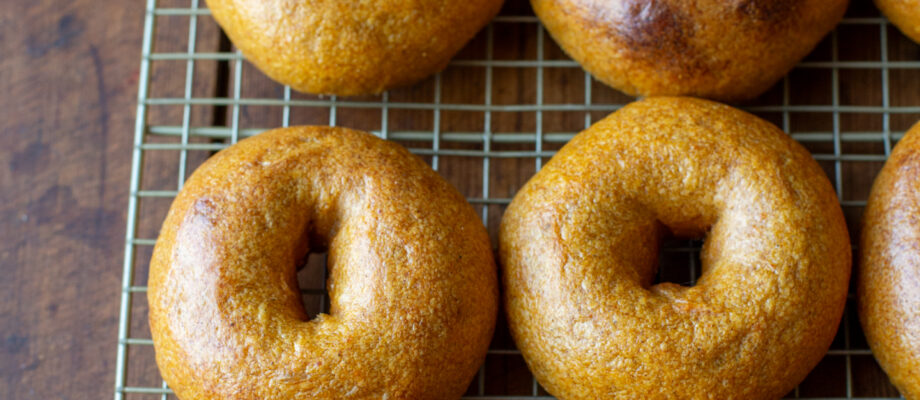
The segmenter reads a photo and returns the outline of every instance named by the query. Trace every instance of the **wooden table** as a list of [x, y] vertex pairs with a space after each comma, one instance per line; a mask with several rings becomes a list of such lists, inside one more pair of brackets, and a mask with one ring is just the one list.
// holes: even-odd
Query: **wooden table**
[[[141, 3], [121, 4], [88, 1], [6, 0], [0, 10], [0, 153], [0, 329], [0, 399], [107, 399], [113, 391], [116, 339], [141, 38], [144, 14]], [[826, 139], [805, 144], [816, 154], [837, 154], [821, 163], [833, 179], [839, 168], [850, 231], [855, 234], [869, 184], [882, 163], [877, 161], [847, 161], [846, 154], [884, 154], [884, 145], [877, 141], [844, 141], [837, 150]], [[840, 104], [872, 107], [883, 103], [879, 68], [838, 70]], [[525, 68], [493, 68], [493, 104], [534, 104], [536, 71]], [[530, 391], [529, 373], [518, 356], [496, 356], [487, 363], [486, 393], [511, 394]], [[792, 104], [832, 104], [829, 68], [799, 69], [790, 76]], [[491, 198], [508, 198], [535, 171], [534, 158], [492, 158]], [[439, 172], [469, 197], [483, 197], [481, 160], [462, 157], [441, 157]], [[545, 69], [545, 103], [583, 103], [583, 73], [576, 68]], [[839, 60], [879, 60], [878, 24], [842, 28], [837, 39], [846, 45], [837, 56]], [[444, 73], [443, 103], [482, 104], [481, 92], [465, 90], [486, 81], [481, 68], [454, 68]], [[504, 59], [532, 59], [537, 53], [533, 32], [502, 24], [495, 26], [495, 56]], [[231, 70], [227, 62], [203, 61], [195, 64], [194, 96], [229, 96]], [[853, 358], [855, 395], [888, 396], [894, 394], [869, 355]], [[833, 131], [834, 121], [826, 114], [765, 112], [758, 114], [799, 134]], [[841, 363], [830, 360], [819, 365], [802, 387], [802, 395], [841, 396]], [[888, 100], [892, 106], [920, 105], [920, 70], [891, 70], [892, 89]], [[165, 155], [149, 154], [142, 189], [167, 190], [177, 182], [176, 161]], [[152, 67], [152, 80], [157, 97], [182, 97], [185, 64], [164, 62]], [[158, 28], [158, 52], [184, 52], [188, 20], [163, 18]], [[493, 132], [533, 132], [538, 128], [534, 113], [493, 113], [490, 117]], [[442, 132], [478, 132], [483, 128], [480, 114], [444, 111], [438, 115]], [[390, 113], [391, 130], [431, 130], [435, 119], [430, 112], [395, 110]], [[884, 122], [874, 113], [837, 113], [840, 131], [882, 131]], [[154, 237], [169, 201], [143, 203], [137, 238]], [[542, 114], [544, 132], [577, 132], [584, 123], [584, 113], [546, 113]], [[241, 128], [279, 126], [281, 109], [252, 107], [241, 110]], [[246, 64], [243, 97], [277, 97], [280, 89]], [[356, 109], [339, 112], [338, 123], [369, 130], [380, 126], [380, 111]], [[193, 126], [228, 126], [228, 107], [205, 107], [191, 109]], [[889, 60], [920, 60], [920, 47], [902, 39], [889, 27]], [[198, 52], [228, 51], [229, 46], [212, 24], [199, 25]], [[390, 101], [430, 101], [433, 78], [414, 87], [393, 92]], [[149, 352], [132, 357], [140, 366], [131, 371], [130, 381], [157, 378]], [[329, 110], [304, 108], [292, 114], [292, 123], [327, 123]], [[181, 108], [151, 108], [149, 125], [174, 125]], [[622, 103], [629, 99], [594, 82], [591, 100], [600, 103]], [[903, 132], [920, 114], [892, 114], [889, 121], [892, 132]], [[459, 57], [481, 60], [486, 49], [482, 34]], [[850, 16], [876, 17], [869, 1], [855, 0]], [[830, 40], [826, 40], [808, 60], [819, 63], [832, 59]], [[752, 104], [775, 104], [783, 99], [782, 84]], [[533, 151], [532, 145], [493, 143], [493, 151]], [[510, 0], [505, 11], [513, 15], [529, 13], [526, 1]], [[489, 228], [493, 235], [503, 206], [489, 204]], [[546, 35], [545, 58], [566, 59]], [[190, 170], [208, 156], [208, 151], [187, 153]], [[148, 250], [139, 250], [138, 284], [142, 284]], [[439, 145], [454, 150], [482, 149], [477, 146], [446, 141]], [[496, 346], [512, 346], [506, 331], [499, 327]], [[145, 320], [132, 320], [132, 335], [143, 335]], [[160, 0], [162, 5], [188, 8], [188, 1]], [[402, 144], [413, 147], [434, 145], [429, 141], [402, 140]], [[546, 142], [543, 151], [557, 149], [562, 143]], [[606, 110], [589, 113], [594, 121], [606, 114]], [[145, 307], [140, 294], [136, 306]]]
[[104, 399], [112, 395], [118, 308], [131, 149], [143, 15], [141, 3], [37, 0], [5, 0], [0, 7], [0, 201], [0, 399]]

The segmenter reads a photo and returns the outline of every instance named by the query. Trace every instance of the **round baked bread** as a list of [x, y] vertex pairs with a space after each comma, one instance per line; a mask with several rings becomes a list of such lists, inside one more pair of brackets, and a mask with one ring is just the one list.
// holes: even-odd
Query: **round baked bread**
[[[505, 305], [511, 333], [536, 378], [550, 393], [562, 399], [659, 398], [765, 399], [782, 397], [797, 385], [827, 352], [843, 313], [850, 271], [851, 255], [844, 217], [829, 181], [809, 153], [775, 126], [743, 111], [704, 100], [685, 98], [651, 98], [628, 105], [574, 137], [517, 194], [504, 214], [499, 235]], [[702, 275], [693, 287], [666, 282], [653, 285], [661, 237], [706, 237], [701, 253]]]
[[531, 0], [535, 12], [562, 49], [596, 78], [613, 87], [630, 95], [690, 95], [726, 101], [750, 99], [766, 91], [783, 76], [819, 42], [842, 19], [848, 0], [704, 0], [696, 1], [672, 0]]
[[893, 383], [907, 399], [920, 399], [920, 219], [920, 124], [914, 126], [897, 145], [873, 185], [865, 212], [861, 236], [858, 284], [859, 314], [866, 337], [874, 355]]
[[920, 0], [874, 0], [877, 6], [887, 18], [907, 36], [916, 42], [920, 43]]
[[[459, 399], [483, 360], [492, 335], [497, 307], [497, 276], [488, 236], [476, 213], [460, 194], [418, 158], [401, 147], [363, 132], [331, 127], [297, 127], [270, 131], [239, 142], [209, 159], [190, 178], [171, 206], [154, 251], [149, 278], [150, 323], [160, 374], [181, 399]], [[295, 270], [307, 253], [328, 247], [330, 312], [310, 319], [303, 309]]]
[[375, 94], [394, 87], [412, 84], [446, 67], [448, 62], [500, 9], [503, 0], [380, 0], [358, 1], [325, 0], [317, 1], [295, 0], [206, 0], [213, 16], [231, 40], [251, 62], [271, 78], [296, 90], [318, 94], [352, 95]]

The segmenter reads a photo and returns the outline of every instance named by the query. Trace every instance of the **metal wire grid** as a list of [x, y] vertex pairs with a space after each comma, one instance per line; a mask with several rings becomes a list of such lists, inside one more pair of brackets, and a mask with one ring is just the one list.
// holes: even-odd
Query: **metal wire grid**
[[[159, 387], [126, 386], [129, 347], [152, 346], [152, 340], [129, 335], [130, 321], [147, 315], [132, 315], [132, 297], [146, 294], [146, 287], [134, 285], [135, 253], [139, 246], [152, 246], [156, 239], [136, 237], [140, 200], [147, 198], [170, 198], [176, 195], [187, 175], [189, 150], [217, 151], [226, 147], [228, 143], [191, 143], [190, 137], [228, 138], [231, 144], [272, 127], [242, 129], [240, 123], [241, 106], [269, 106], [282, 108], [281, 126], [290, 126], [292, 106], [328, 108], [328, 125], [337, 125], [337, 111], [346, 108], [377, 108], [381, 113], [380, 126], [374, 133], [383, 138], [407, 141], [431, 141], [431, 148], [410, 148], [413, 153], [430, 157], [431, 166], [437, 171], [442, 156], [481, 158], [482, 178], [481, 197], [468, 198], [473, 205], [480, 205], [483, 224], [490, 225], [489, 205], [507, 205], [511, 198], [490, 195], [491, 160], [506, 158], [533, 159], [537, 170], [555, 151], [544, 149], [544, 143], [563, 144], [577, 132], [543, 132], [544, 112], [567, 111], [584, 113], [584, 128], [592, 123], [592, 112], [612, 112], [624, 103], [593, 103], [592, 98], [592, 78], [585, 72], [583, 103], [544, 104], [544, 68], [581, 68], [574, 61], [545, 59], [544, 46], [547, 34], [534, 16], [500, 16], [486, 29], [487, 41], [485, 59], [452, 61], [451, 67], [481, 67], [485, 69], [485, 90], [483, 104], [442, 103], [442, 75], [435, 76], [433, 102], [394, 102], [386, 92], [379, 101], [358, 101], [333, 97], [316, 99], [293, 99], [290, 87], [285, 87], [282, 99], [241, 97], [243, 57], [237, 52], [199, 53], [195, 48], [199, 17], [209, 15], [209, 10], [199, 7], [199, 0], [190, 0], [189, 8], [157, 8], [157, 0], [147, 0], [144, 26], [128, 210], [116, 363], [115, 400], [136, 396], [168, 398], [171, 392], [163, 381]], [[759, 113], [781, 113], [784, 131], [791, 132], [792, 113], [831, 113], [833, 130], [793, 133], [792, 137], [804, 143], [832, 142], [832, 152], [814, 153], [816, 160], [833, 164], [832, 177], [839, 198], [844, 199], [844, 173], [842, 164], [846, 162], [884, 162], [902, 132], [891, 132], [891, 116], [897, 114], [920, 114], [920, 106], [893, 106], [890, 100], [889, 71], [897, 69], [920, 69], [920, 61], [888, 61], [888, 22], [882, 18], [850, 18], [843, 21], [844, 25], [878, 26], [881, 54], [878, 61], [840, 61], [838, 53], [838, 33], [832, 33], [831, 61], [802, 62], [797, 69], [827, 69], [831, 71], [831, 105], [790, 105], [790, 78], [785, 78], [782, 85], [782, 105], [747, 106], [748, 111]], [[532, 104], [492, 104], [493, 68], [535, 68], [536, 101]], [[840, 99], [840, 71], [847, 69], [876, 69], [881, 76], [882, 106], [842, 105]], [[536, 60], [494, 60], [494, 24], [524, 24], [536, 35]], [[195, 62], [200, 60], [215, 60], [233, 63], [233, 93], [227, 97], [195, 98], [193, 92]], [[144, 153], [161, 150], [179, 150], [177, 190], [141, 190]], [[184, 95], [180, 98], [154, 98], [150, 96], [151, 62], [162, 60], [186, 61]], [[154, 53], [154, 35], [157, 18], [163, 16], [189, 16], [187, 52]], [[844, 349], [831, 349], [827, 355], [845, 357], [845, 397], [828, 397], [854, 399], [854, 378], [851, 357], [872, 355], [869, 349], [851, 349], [850, 324], [857, 324], [847, 312], [842, 323]], [[393, 109], [430, 111], [433, 115], [433, 129], [429, 131], [390, 130], [388, 114]], [[534, 112], [536, 121], [534, 132], [492, 132], [492, 114], [498, 112]], [[474, 111], [483, 113], [482, 131], [460, 132], [441, 132], [441, 114], [445, 111]], [[529, 395], [488, 396], [485, 392], [486, 373], [481, 369], [465, 399], [551, 399], [532, 377]], [[229, 126], [191, 126], [192, 106], [226, 106], [231, 110]], [[847, 113], [879, 114], [882, 118], [882, 131], [841, 132], [841, 115]], [[182, 106], [181, 125], [147, 125], [148, 109], [152, 106]], [[841, 149], [845, 142], [882, 141], [885, 154], [845, 154]], [[667, 251], [686, 255], [690, 266], [690, 283], [695, 279], [699, 242], [691, 242], [673, 247]], [[533, 143], [533, 150], [493, 150], [493, 143]], [[481, 144], [482, 150], [441, 148], [446, 142]], [[151, 143], [144, 139], [150, 136], [179, 136], [179, 143]], [[491, 349], [488, 355], [519, 355], [519, 351]], [[864, 200], [843, 200], [843, 207], [863, 207]], [[797, 389], [789, 396], [798, 398], [801, 392]]]

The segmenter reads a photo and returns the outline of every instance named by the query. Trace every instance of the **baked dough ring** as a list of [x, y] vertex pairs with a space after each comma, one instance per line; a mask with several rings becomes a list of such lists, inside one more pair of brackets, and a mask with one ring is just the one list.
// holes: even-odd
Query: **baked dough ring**
[[846, 0], [531, 0], [535, 12], [564, 51], [599, 80], [630, 95], [690, 95], [726, 101], [742, 100], [755, 97], [766, 91], [814, 48], [819, 42], [842, 18], [847, 6]]
[[920, 399], [920, 220], [920, 174], [920, 124], [914, 126], [897, 145], [873, 185], [865, 213], [861, 239], [861, 257], [858, 288], [860, 318], [869, 344], [875, 356], [894, 384], [907, 399]]
[[[298, 127], [270, 131], [242, 141], [212, 157], [194, 173], [173, 203], [154, 251], [149, 279], [150, 322], [160, 373], [181, 399], [440, 399], [460, 397], [483, 360], [493, 331], [497, 305], [497, 278], [488, 235], [476, 214], [462, 196], [423, 162], [399, 146], [359, 131], [325, 127]], [[328, 246], [330, 313], [309, 319], [303, 309], [295, 269], [309, 250]]]
[[875, 0], [875, 3], [885, 16], [903, 33], [914, 41], [920, 44], [920, 0]]
[[299, 91], [320, 94], [357, 95], [378, 93], [390, 88], [411, 84], [445, 68], [451, 58], [489, 21], [498, 13], [503, 0], [368, 0], [362, 1], [316, 0], [206, 0], [213, 16], [231, 40], [253, 64], [270, 77]]
[[[829, 181], [808, 152], [776, 127], [743, 111], [708, 101], [688, 98], [650, 98], [627, 106], [574, 137], [517, 194], [501, 220], [500, 251], [505, 302], [511, 333], [538, 381], [560, 399], [621, 399], [680, 398], [747, 399], [780, 398], [800, 382], [825, 354], [837, 330], [846, 299], [851, 257], [844, 217]], [[706, 236], [701, 255], [703, 274], [695, 286], [686, 287], [671, 283], [653, 284], [661, 236], [669, 232], [680, 237]]]

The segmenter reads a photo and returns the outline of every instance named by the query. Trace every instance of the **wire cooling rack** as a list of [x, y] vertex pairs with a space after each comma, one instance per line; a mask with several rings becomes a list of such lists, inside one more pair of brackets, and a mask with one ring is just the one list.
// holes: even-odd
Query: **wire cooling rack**
[[[369, 131], [402, 144], [425, 159], [464, 193], [480, 214], [494, 242], [499, 219], [514, 192], [573, 135], [631, 100], [594, 80], [554, 45], [525, 1], [508, 0], [501, 14], [460, 53], [445, 71], [413, 87], [359, 99], [302, 95], [268, 80], [237, 53], [198, 0], [147, 0], [145, 15], [130, 190], [116, 362], [115, 399], [175, 398], [157, 373], [147, 320], [146, 277], [151, 250], [168, 206], [192, 170], [212, 154], [244, 137], [275, 127], [296, 124], [342, 125]], [[920, 48], [901, 35], [865, 0], [855, 0], [842, 24], [777, 86], [743, 108], [777, 124], [810, 150], [833, 182], [854, 238], [871, 182], [904, 131], [920, 117]], [[831, 351], [789, 398], [899, 398], [875, 362], [860, 329], [851, 298]], [[486, 361], [465, 396], [470, 399], [512, 399], [551, 398], [535, 381], [515, 348], [501, 317]], [[699, 241], [668, 241], [661, 255], [659, 280], [693, 283], [697, 277]], [[309, 315], [326, 310], [324, 258], [315, 255], [298, 276]]]

